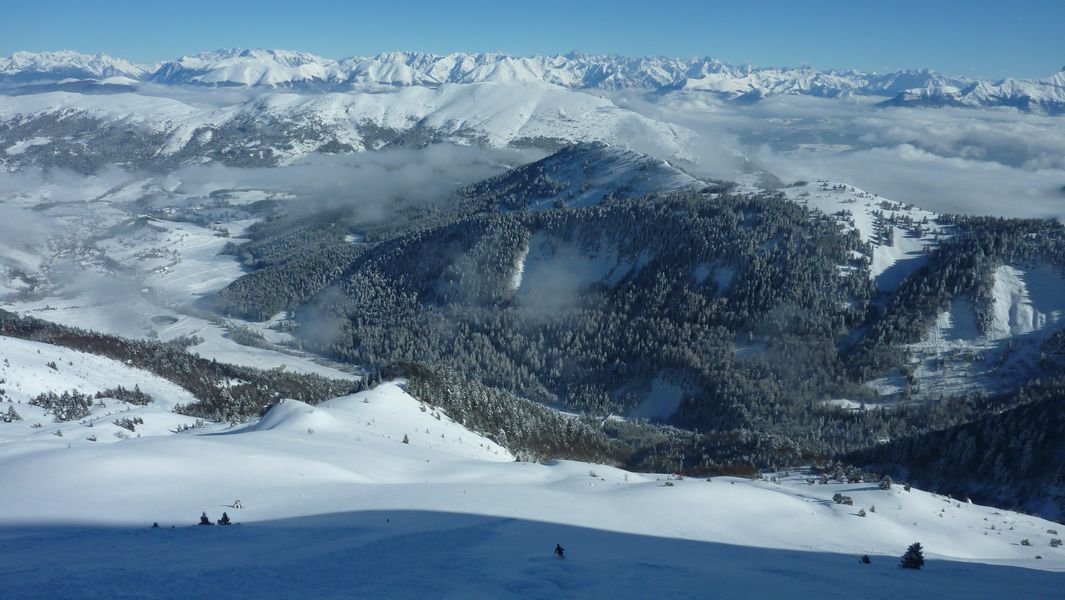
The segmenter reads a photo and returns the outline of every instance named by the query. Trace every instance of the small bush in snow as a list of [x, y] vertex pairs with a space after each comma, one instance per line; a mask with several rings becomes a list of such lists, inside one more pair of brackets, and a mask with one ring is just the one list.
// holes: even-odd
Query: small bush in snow
[[840, 493], [836, 493], [833, 497], [833, 501], [837, 504], [848, 505], [853, 505], [853, 499]]
[[1062, 544], [1062, 540], [1058, 538], [1055, 538], [1050, 540], [1050, 547], [1055, 547], [1053, 548], [1060, 547]]
[[1029, 539], [1025, 538], [1026, 539], [1021, 540], [1020, 544], [1023, 546], [1031, 546], [1031, 543]]
[[0, 415], [0, 421], [7, 423], [9, 423], [22, 420], [22, 418], [14, 409], [14, 405], [9, 405], [7, 411], [2, 415]]
[[860, 517], [866, 517], [867, 514], [865, 510], [864, 509], [860, 509], [857, 514]]
[[913, 569], [921, 569], [924, 565], [923, 550], [921, 544], [914, 542], [907, 550], [902, 557], [900, 563], [900, 568]]
[[893, 482], [890, 476], [885, 475], [879, 482], [879, 488], [882, 490], [889, 490], [892, 488]]

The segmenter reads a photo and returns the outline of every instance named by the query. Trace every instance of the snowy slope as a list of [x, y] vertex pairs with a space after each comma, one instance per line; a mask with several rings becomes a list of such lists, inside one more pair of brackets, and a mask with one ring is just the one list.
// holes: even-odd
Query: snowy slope
[[[0, 446], [7, 448], [29, 448], [39, 444], [50, 447], [114, 442], [133, 436], [167, 434], [177, 426], [194, 424], [195, 419], [172, 413], [173, 406], [195, 401], [194, 397], [181, 387], [147, 372], [104, 357], [43, 343], [0, 336], [0, 386], [0, 416], [11, 408], [21, 417], [21, 421], [0, 424]], [[51, 413], [28, 402], [38, 395], [50, 392], [58, 394], [74, 390], [91, 395], [113, 389], [120, 386], [130, 390], [138, 388], [154, 400], [144, 407], [106, 397], [100, 398], [86, 418], [65, 422], [55, 422]], [[133, 432], [114, 424], [115, 419], [143, 419]]]
[[[771, 562], [754, 568], [816, 569], [818, 578], [797, 588], [829, 590], [860, 573], [856, 555], [873, 554], [880, 586], [910, 585], [894, 566], [896, 556], [913, 541], [922, 541], [932, 562], [921, 576], [925, 586], [966, 585], [962, 578], [995, 576], [985, 586], [1025, 581], [1034, 595], [1051, 594], [1050, 580], [1035, 571], [990, 571], [980, 563], [1065, 571], [1065, 550], [1047, 547], [1054, 524], [1032, 517], [981, 507], [918, 491], [882, 490], [871, 484], [810, 485], [802, 476], [781, 476], [777, 482], [725, 478], [676, 480], [574, 462], [521, 463], [492, 442], [450, 421], [446, 415], [411, 398], [393, 383], [313, 407], [290, 400], [279, 404], [257, 423], [227, 431], [141, 437], [110, 444], [71, 444], [59, 438], [0, 444], [0, 536], [18, 535], [31, 557], [54, 548], [115, 539], [122, 555], [143, 543], [148, 523], [179, 527], [158, 532], [191, 574], [213, 569], [218, 552], [259, 553], [282, 542], [342, 555], [403, 551], [405, 567], [379, 565], [379, 576], [394, 578], [400, 574], [432, 577], [441, 590], [465, 589], [470, 593], [543, 595], [541, 569], [573, 569], [565, 578], [579, 579], [585, 569], [605, 570], [608, 556], [616, 578], [619, 564], [632, 564], [646, 584], [678, 576], [683, 583], [676, 593], [699, 595], [693, 584], [733, 553]], [[230, 530], [189, 528], [202, 510], [216, 518], [224, 509], [243, 526]], [[79, 576], [102, 585], [95, 573], [108, 559], [91, 551], [83, 558]], [[420, 560], [423, 553], [434, 555], [445, 547], [457, 569], [438, 569], [436, 559]], [[772, 576], [756, 586], [764, 594], [783, 592], [780, 578]], [[565, 564], [553, 563], [549, 553], [556, 541], [570, 549]], [[593, 578], [578, 596], [610, 588], [602, 573]], [[3, 556], [0, 572], [28, 564], [26, 557]], [[203, 544], [215, 549], [201, 563], [187, 555]], [[854, 506], [834, 504], [830, 498], [837, 492], [853, 496]], [[683, 557], [693, 548], [705, 560], [700, 567]], [[289, 555], [298, 568], [317, 553]], [[162, 594], [149, 577], [138, 591]], [[146, 574], [149, 567], [134, 559], [125, 567]], [[467, 553], [493, 558], [469, 564]], [[637, 588], [619, 590], [624, 597], [639, 596]], [[78, 490], [78, 502], [69, 502], [70, 490]], [[471, 589], [467, 580], [472, 572], [478, 581]], [[860, 507], [870, 511], [865, 518], [855, 515]], [[230, 507], [239, 498], [244, 510]]]
[[926, 250], [945, 234], [943, 227], [937, 224], [935, 213], [910, 205], [894, 201], [841, 182], [822, 180], [788, 188], [783, 191], [789, 199], [834, 217], [847, 228], [855, 230], [864, 242], [868, 243], [871, 251], [867, 258], [871, 274], [880, 290], [893, 291], [911, 273], [924, 264]]

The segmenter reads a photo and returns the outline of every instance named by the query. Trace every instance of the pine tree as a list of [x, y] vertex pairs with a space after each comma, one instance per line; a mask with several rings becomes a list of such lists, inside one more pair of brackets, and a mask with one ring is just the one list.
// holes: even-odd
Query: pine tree
[[902, 557], [900, 563], [900, 568], [915, 569], [921, 569], [924, 564], [923, 550], [920, 543], [916, 542], [910, 546]]
[[892, 480], [889, 475], [885, 475], [879, 482], [879, 488], [882, 490], [890, 490], [893, 484]]
[[203, 512], [200, 518], [199, 525], [208, 525], [208, 526], [212, 524], [209, 518], [206, 514], [207, 513]]

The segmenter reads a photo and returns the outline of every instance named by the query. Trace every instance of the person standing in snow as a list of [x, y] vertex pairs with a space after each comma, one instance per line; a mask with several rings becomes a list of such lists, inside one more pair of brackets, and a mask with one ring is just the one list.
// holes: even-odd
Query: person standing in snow
[[565, 552], [564, 548], [559, 544], [556, 544], [556, 547], [554, 551], [555, 555], [560, 558], [565, 558], [564, 554]]

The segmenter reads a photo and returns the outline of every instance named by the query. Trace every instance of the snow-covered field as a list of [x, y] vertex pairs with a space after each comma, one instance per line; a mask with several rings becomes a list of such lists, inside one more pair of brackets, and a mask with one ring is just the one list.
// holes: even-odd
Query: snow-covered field
[[[517, 462], [506, 450], [405, 394], [399, 385], [388, 383], [373, 390], [311, 406], [287, 400], [254, 424], [223, 430], [209, 428], [174, 434], [160, 431], [106, 445], [41, 435], [0, 444], [0, 576], [10, 597], [178, 597], [190, 593], [252, 598], [299, 596], [587, 597], [591, 596], [784, 597], [814, 593], [827, 597], [892, 597], [904, 592], [955, 597], [1001, 597], [1022, 588], [1029, 597], [1055, 597], [1059, 592], [1065, 549], [1048, 547], [1054, 523], [913, 490], [881, 490], [874, 484], [811, 484], [799, 474], [758, 481], [731, 478], [681, 479], [568, 461], [541, 464]], [[913, 541], [921, 541], [930, 560], [924, 572], [898, 570], [897, 557]], [[216, 520], [224, 510], [239, 526], [196, 527], [201, 511]], [[832, 502], [835, 492], [853, 497], [853, 507]], [[551, 556], [556, 542], [568, 549], [564, 562]], [[0, 433], [25, 427], [24, 422], [0, 423]], [[34, 377], [26, 370], [9, 371], [19, 381]], [[861, 554], [871, 554], [871, 566], [858, 563]], [[44, 555], [53, 567], [40, 569]]]

